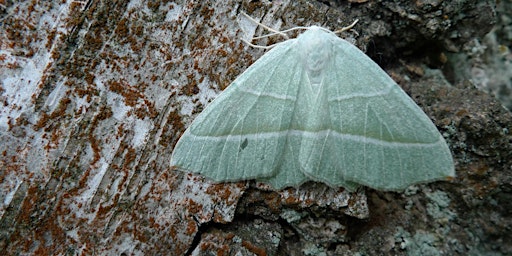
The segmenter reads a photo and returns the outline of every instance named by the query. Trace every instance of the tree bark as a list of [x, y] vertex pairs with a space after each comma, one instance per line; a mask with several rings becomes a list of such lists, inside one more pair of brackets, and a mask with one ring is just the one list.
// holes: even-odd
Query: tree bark
[[[460, 255], [487, 253], [512, 254], [510, 231], [505, 230], [511, 225], [512, 171], [512, 114], [491, 96], [475, 88], [470, 82], [472, 66], [482, 37], [493, 28], [497, 10], [491, 1], [413, 1], [186, 1], [0, 1], [0, 152], [0, 250], [8, 254], [91, 254], [180, 255], [193, 253], [227, 255], [335, 255], [359, 253], [373, 255], [439, 254]], [[318, 25], [335, 30], [360, 19], [354, 29], [341, 35], [364, 51], [386, 70], [433, 120], [448, 141], [456, 162], [457, 176], [453, 181], [413, 186], [403, 193], [381, 192], [368, 189], [353, 193], [314, 182], [277, 192], [253, 181], [216, 184], [197, 176], [173, 170], [169, 164], [172, 149], [180, 135], [200, 111], [265, 51], [245, 45], [240, 39], [248, 39], [266, 32], [241, 16], [245, 12], [267, 26], [281, 30], [298, 26]], [[273, 37], [257, 43], [267, 45], [279, 42], [283, 38]]]

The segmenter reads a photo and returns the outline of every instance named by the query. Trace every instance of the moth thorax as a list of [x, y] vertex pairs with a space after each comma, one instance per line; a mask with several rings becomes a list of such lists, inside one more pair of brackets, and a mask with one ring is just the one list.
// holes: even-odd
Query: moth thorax
[[330, 42], [324, 37], [321, 35], [314, 37], [310, 37], [306, 40], [302, 41], [303, 50], [303, 64], [306, 71], [309, 79], [312, 84], [320, 84], [323, 78], [324, 74], [331, 62], [330, 60], [332, 55], [332, 46]]

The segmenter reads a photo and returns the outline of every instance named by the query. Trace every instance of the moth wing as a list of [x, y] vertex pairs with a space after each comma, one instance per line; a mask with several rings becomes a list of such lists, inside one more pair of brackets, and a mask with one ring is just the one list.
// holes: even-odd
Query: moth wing
[[334, 44], [333, 63], [327, 68], [323, 83], [328, 105], [324, 110], [329, 118], [325, 121], [330, 128], [314, 136], [305, 137], [302, 143], [300, 157], [302, 169], [307, 176], [334, 186], [361, 184], [380, 190], [402, 190], [412, 184], [443, 179], [454, 176], [454, 165], [450, 151], [444, 139], [430, 119], [396, 83], [374, 62], [356, 47], [344, 40], [337, 38]]
[[[201, 113], [184, 133], [175, 146], [171, 159], [171, 165], [180, 169], [201, 174], [218, 182], [245, 180], [258, 178], [262, 179], [273, 176], [281, 169], [293, 169], [298, 170], [298, 159], [299, 146], [290, 144], [287, 138], [287, 132], [296, 102], [296, 97], [299, 80], [296, 74], [301, 72], [293, 48], [294, 40], [289, 40], [277, 45], [254, 63], [242, 74]], [[295, 150], [295, 154], [288, 152]]]

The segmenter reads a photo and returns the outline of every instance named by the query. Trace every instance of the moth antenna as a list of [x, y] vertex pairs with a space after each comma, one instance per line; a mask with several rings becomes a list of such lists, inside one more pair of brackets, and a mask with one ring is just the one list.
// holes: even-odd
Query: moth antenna
[[[241, 39], [242, 41], [252, 47], [256, 48], [265, 49], [269, 49], [273, 48], [276, 44], [268, 45], [270, 46], [265, 46], [257, 45], [253, 44], [247, 40], [246, 40], [242, 38]], [[254, 39], [255, 38], [251, 39], [254, 40]]]
[[273, 35], [278, 34], [282, 36], [286, 39], [289, 39], [288, 36], [284, 33], [269, 27], [259, 22], [244, 12], [241, 12], [243, 15], [256, 24], [273, 33]]
[[360, 19], [356, 19], [351, 25], [344, 27], [338, 30], [334, 31], [335, 34], [344, 32], [352, 29], [356, 24], [359, 20]]

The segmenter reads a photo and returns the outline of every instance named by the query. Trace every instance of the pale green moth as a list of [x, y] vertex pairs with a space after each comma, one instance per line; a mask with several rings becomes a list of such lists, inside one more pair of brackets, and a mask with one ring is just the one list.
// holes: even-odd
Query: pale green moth
[[255, 179], [269, 184], [276, 189], [292, 186], [296, 187], [309, 180], [323, 182], [334, 187], [344, 187], [352, 191], [361, 184], [379, 190], [402, 190], [412, 184], [445, 179], [454, 176], [454, 165], [450, 151], [445, 141], [429, 118], [385, 72], [359, 49], [324, 28], [313, 26], [296, 38], [279, 43], [246, 70], [198, 116], [177, 142], [171, 157], [171, 165], [181, 170], [201, 174], [217, 182], [225, 182]]

